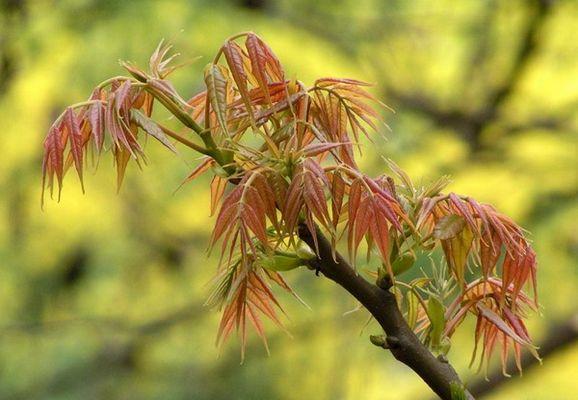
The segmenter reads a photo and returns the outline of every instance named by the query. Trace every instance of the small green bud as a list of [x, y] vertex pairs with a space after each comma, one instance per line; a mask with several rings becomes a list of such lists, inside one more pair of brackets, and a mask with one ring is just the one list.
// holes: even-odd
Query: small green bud
[[295, 256], [283, 255], [275, 254], [275, 255], [267, 257], [262, 258], [260, 262], [261, 266], [269, 270], [274, 271], [288, 271], [296, 268], [303, 265], [303, 261], [299, 257]]
[[403, 254], [395, 259], [392, 264], [392, 270], [395, 276], [396, 276], [410, 269], [416, 261], [416, 257], [414, 253], [410, 251]]
[[370, 342], [376, 346], [386, 348], [387, 346], [386, 339], [385, 335], [370, 335]]
[[388, 290], [392, 287], [393, 282], [385, 266], [384, 266], [380, 268], [379, 267], [377, 272], [378, 274], [376, 281], [376, 285], [380, 288], [384, 290]]

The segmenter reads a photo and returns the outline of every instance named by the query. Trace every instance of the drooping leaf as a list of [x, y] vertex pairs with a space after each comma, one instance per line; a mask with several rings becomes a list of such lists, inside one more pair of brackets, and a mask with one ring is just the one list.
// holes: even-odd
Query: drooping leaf
[[43, 187], [42, 200], [44, 197], [44, 189], [48, 186], [51, 190], [51, 194], [53, 187], [53, 176], [56, 175], [59, 192], [61, 191], [64, 171], [64, 165], [63, 156], [64, 146], [61, 140], [60, 133], [62, 129], [59, 124], [56, 124], [51, 127], [47, 136], [44, 142], [44, 156], [42, 165], [43, 173]]
[[342, 212], [346, 188], [346, 182], [342, 176], [339, 172], [335, 172], [332, 174], [331, 187], [332, 213], [332, 224], [335, 231], [339, 223]]
[[202, 160], [185, 179], [181, 184], [180, 187], [189, 182], [193, 180], [204, 173], [205, 172], [209, 170], [215, 162], [211, 157], [206, 156], [202, 158]]
[[239, 183], [223, 200], [218, 214], [210, 244], [211, 247], [222, 238], [221, 257], [228, 255], [229, 260], [235, 252], [239, 253], [243, 263], [247, 263], [251, 257], [255, 257], [257, 252], [257, 243], [266, 249], [270, 248], [267, 232], [267, 220], [273, 219], [272, 223], [276, 225], [276, 216], [272, 215], [270, 209], [274, 194], [271, 189], [267, 190], [262, 187], [268, 182], [259, 171], [248, 171]]
[[88, 114], [89, 121], [92, 129], [92, 136], [93, 134], [95, 148], [98, 155], [102, 150], [104, 142], [104, 133], [105, 129], [104, 124], [104, 106], [99, 102], [94, 104], [89, 107]]
[[473, 214], [470, 210], [469, 206], [465, 203], [454, 193], [450, 193], [449, 196], [450, 201], [455, 211], [459, 213], [467, 222], [470, 228], [474, 231], [479, 232], [479, 225], [475, 222]]
[[445, 320], [445, 308], [443, 304], [440, 299], [435, 296], [430, 296], [427, 303], [427, 312], [430, 322], [430, 331], [429, 336], [431, 345], [434, 350], [438, 349], [441, 343], [446, 321]]
[[480, 311], [481, 315], [509, 337], [521, 344], [528, 345], [529, 343], [518, 335], [511, 327], [494, 312], [490, 309], [482, 304], [483, 303], [478, 303], [476, 307]]
[[350, 185], [348, 209], [348, 221], [347, 225], [348, 237], [348, 247], [351, 260], [355, 260], [358, 248], [362, 240], [366, 235], [370, 243], [375, 243], [381, 255], [382, 260], [386, 267], [390, 276], [394, 277], [389, 258], [390, 251], [389, 246], [391, 240], [389, 226], [393, 226], [398, 231], [402, 231], [400, 220], [408, 221], [408, 219], [397, 201], [388, 190], [382, 187], [374, 179], [364, 176], [353, 180]]
[[167, 148], [174, 153], [178, 153], [174, 146], [157, 123], [142, 113], [138, 110], [132, 110], [131, 116], [138, 126], [144, 130], [148, 134], [156, 139]]
[[297, 225], [300, 211], [306, 206], [306, 215], [311, 220], [314, 216], [320, 224], [329, 229], [329, 223], [330, 219], [325, 196], [325, 191], [329, 189], [329, 182], [323, 170], [319, 164], [311, 158], [307, 158], [299, 165], [287, 190], [287, 199], [282, 213], [288, 233], [293, 233]]
[[247, 318], [258, 334], [268, 352], [268, 347], [264, 327], [258, 314], [264, 315], [282, 328], [282, 324], [277, 314], [276, 309], [283, 311], [269, 287], [257, 270], [252, 270], [245, 271], [237, 267], [226, 274], [224, 284], [220, 284], [221, 304], [225, 306], [223, 312], [217, 336], [217, 344], [222, 345], [235, 328], [241, 334], [241, 357], [244, 358], [244, 353], [247, 337]]
[[464, 227], [460, 234], [450, 239], [442, 241], [442, 248], [451, 271], [453, 272], [459, 284], [464, 285], [465, 283], [465, 272], [468, 258], [474, 239], [474, 235], [469, 227]]
[[68, 131], [68, 135], [70, 146], [70, 150], [73, 157], [75, 167], [77, 171], [81, 184], [82, 189], [84, 192], [83, 173], [83, 142], [77, 117], [73, 110], [69, 106], [64, 115], [64, 126]]
[[131, 156], [130, 152], [124, 148], [119, 146], [114, 146], [113, 152], [115, 160], [115, 164], [117, 172], [117, 190], [120, 190], [123, 182], [126, 171], [126, 168]]

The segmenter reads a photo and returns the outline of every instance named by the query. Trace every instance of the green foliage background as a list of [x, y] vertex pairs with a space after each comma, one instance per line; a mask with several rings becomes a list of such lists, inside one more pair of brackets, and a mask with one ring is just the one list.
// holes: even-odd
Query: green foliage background
[[[368, 343], [368, 334], [379, 331], [371, 324], [360, 334], [367, 316], [360, 312], [342, 316], [357, 305], [339, 289], [305, 271], [293, 271], [285, 275], [313, 310], [307, 310], [290, 298], [284, 298], [292, 338], [270, 326], [271, 356], [253, 337], [245, 363], [241, 365], [235, 339], [219, 353], [214, 344], [219, 314], [202, 306], [216, 265], [215, 256], [207, 259], [205, 250], [210, 230], [208, 180], [200, 180], [173, 193], [195, 162], [185, 149], [177, 159], [152, 144], [148, 146], [149, 164], [142, 173], [132, 166], [120, 194], [116, 194], [113, 166], [105, 154], [98, 171], [88, 177], [86, 196], [72, 177], [66, 179], [61, 203], [49, 201], [44, 213], [39, 209], [41, 143], [50, 122], [66, 104], [84, 100], [97, 82], [121, 72], [118, 58], [143, 63], [162, 37], [172, 40], [185, 59], [203, 56], [174, 76], [176, 87], [187, 97], [202, 88], [201, 70], [228, 35], [250, 29], [263, 36], [280, 57], [289, 75], [309, 83], [321, 76], [353, 77], [378, 83], [374, 93], [398, 112], [383, 115], [392, 131], [367, 144], [361, 167], [376, 174], [386, 168], [380, 156], [392, 157], [418, 181], [449, 173], [455, 179], [450, 189], [496, 205], [531, 232], [540, 261], [539, 278], [543, 315], [533, 317], [529, 326], [539, 343], [551, 325], [578, 313], [577, 227], [578, 105], [578, 1], [555, 1], [536, 33], [522, 68], [512, 72], [524, 33], [536, 7], [535, 1], [402, 1], [392, 0], [286, 1], [116, 1], [110, 0], [26, 1], [2, 0], [0, 14], [0, 399], [425, 399], [430, 395], [417, 376]], [[572, 345], [488, 396], [492, 399], [559, 399], [572, 397], [578, 365], [578, 346]], [[474, 341], [471, 322], [457, 335], [449, 358], [467, 382], [481, 378], [466, 367]], [[472, 117], [504, 82], [513, 82], [512, 89], [475, 136], [471, 136]]]

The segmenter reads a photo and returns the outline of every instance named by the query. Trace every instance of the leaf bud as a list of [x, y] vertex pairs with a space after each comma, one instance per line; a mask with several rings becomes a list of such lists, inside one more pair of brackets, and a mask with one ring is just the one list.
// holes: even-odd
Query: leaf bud
[[299, 257], [295, 256], [283, 255], [275, 254], [275, 255], [264, 257], [260, 260], [260, 265], [266, 269], [273, 271], [288, 271], [296, 268], [303, 265], [302, 261]]
[[392, 264], [392, 270], [395, 276], [396, 276], [410, 269], [414, 264], [416, 260], [416, 257], [414, 253], [410, 251], [403, 254], [395, 259]]

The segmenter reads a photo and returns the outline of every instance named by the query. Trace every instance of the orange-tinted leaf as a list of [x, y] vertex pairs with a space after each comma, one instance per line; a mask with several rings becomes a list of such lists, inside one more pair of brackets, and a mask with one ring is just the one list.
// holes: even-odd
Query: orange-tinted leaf
[[329, 183], [324, 171], [318, 163], [311, 158], [307, 158], [297, 167], [288, 189], [287, 200], [282, 213], [285, 223], [287, 232], [291, 234], [293, 233], [297, 224], [300, 212], [305, 205], [305, 216], [312, 234], [314, 234], [313, 223], [313, 216], [326, 228], [330, 230], [329, 222], [330, 218], [325, 197], [325, 190], [329, 191]]
[[455, 214], [451, 214], [443, 217], [436, 223], [433, 234], [436, 239], [445, 240], [453, 238], [460, 234], [463, 230], [465, 226], [465, 220], [460, 216]]
[[238, 44], [232, 41], [228, 41], [222, 48], [234, 81], [239, 91], [242, 100], [252, 122], [254, 119], [250, 97], [248, 91], [248, 79], [243, 60], [244, 56], [241, 49]]
[[212, 167], [215, 162], [211, 157], [206, 156], [202, 158], [202, 160], [193, 170], [182, 183], [181, 186], [193, 180], [207, 171]]
[[211, 202], [210, 215], [213, 216], [223, 195], [228, 181], [224, 178], [217, 176], [215, 176], [211, 182]]
[[113, 151], [117, 173], [117, 190], [120, 190], [126, 172], [126, 168], [131, 156], [130, 152], [123, 147], [115, 146]]

